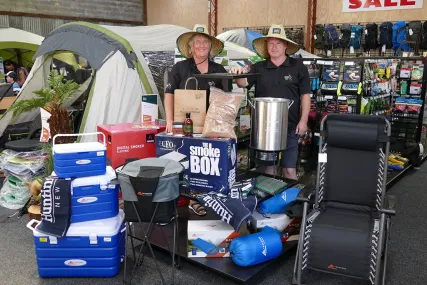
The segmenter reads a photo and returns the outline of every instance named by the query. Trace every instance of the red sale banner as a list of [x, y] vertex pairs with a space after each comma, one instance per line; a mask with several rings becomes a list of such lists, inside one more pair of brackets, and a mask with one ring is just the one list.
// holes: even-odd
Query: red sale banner
[[423, 7], [423, 0], [343, 0], [343, 7], [342, 12], [359, 12], [374, 11], [384, 10], [407, 9], [418, 9]]

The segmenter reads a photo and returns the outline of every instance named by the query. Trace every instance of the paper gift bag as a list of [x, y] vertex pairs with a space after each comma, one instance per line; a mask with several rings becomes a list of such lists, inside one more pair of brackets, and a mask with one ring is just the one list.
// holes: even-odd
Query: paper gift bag
[[[191, 77], [186, 80], [185, 89], [175, 89], [174, 96], [174, 122], [184, 122], [186, 113], [191, 113], [191, 118], [193, 122], [193, 133], [202, 133], [204, 125], [206, 115], [207, 107], [207, 95], [206, 90], [198, 90], [198, 82], [196, 78]], [[187, 85], [190, 79], [196, 80], [196, 90], [187, 89]]]

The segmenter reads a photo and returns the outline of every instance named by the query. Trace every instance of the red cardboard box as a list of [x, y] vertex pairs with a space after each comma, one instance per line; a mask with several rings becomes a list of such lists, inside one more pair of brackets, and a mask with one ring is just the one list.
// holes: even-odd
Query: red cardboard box
[[[165, 126], [153, 122], [148, 123], [126, 123], [107, 125], [102, 125], [98, 126], [97, 130], [105, 135], [107, 150], [107, 163], [114, 168], [123, 165], [126, 161], [126, 159], [139, 159], [151, 157], [156, 157], [156, 153], [155, 136], [157, 133], [165, 131]], [[98, 138], [99, 143], [103, 141], [103, 137], [99, 133]]]

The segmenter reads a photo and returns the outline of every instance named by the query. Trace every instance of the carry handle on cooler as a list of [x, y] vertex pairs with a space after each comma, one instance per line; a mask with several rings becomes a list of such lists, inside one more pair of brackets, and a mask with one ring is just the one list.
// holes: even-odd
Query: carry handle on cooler
[[40, 221], [35, 219], [32, 219], [31, 221], [27, 223], [26, 227], [32, 231], [33, 232], [34, 232], [36, 228], [40, 223]]
[[106, 138], [104, 133], [100, 132], [93, 132], [91, 133], [70, 134], [59, 134], [55, 135], [52, 141], [53, 143], [53, 148], [55, 145], [55, 139], [58, 137], [66, 137], [79, 136], [83, 136], [96, 135], [101, 134], [103, 137], [103, 145], [106, 146]]

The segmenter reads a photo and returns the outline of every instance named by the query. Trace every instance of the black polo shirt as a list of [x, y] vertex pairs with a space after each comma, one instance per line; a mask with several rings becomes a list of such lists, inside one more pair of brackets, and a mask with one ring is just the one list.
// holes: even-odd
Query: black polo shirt
[[[198, 70], [193, 58], [178, 62], [173, 66], [170, 76], [168, 84], [164, 92], [174, 94], [175, 89], [185, 89], [185, 85], [188, 78], [195, 74], [200, 74], [202, 73]], [[210, 91], [210, 86], [212, 86], [224, 90], [223, 85], [221, 79], [197, 79], [198, 83], [198, 90], [207, 90], [207, 97], [209, 97]], [[212, 61], [209, 61], [208, 66], [208, 74], [215, 73], [226, 73], [225, 68], [221, 65]], [[196, 90], [196, 81], [192, 79], [187, 83], [187, 89]], [[231, 86], [231, 80], [230, 83]]]
[[279, 66], [277, 66], [269, 60], [262, 61], [252, 65], [250, 69], [250, 73], [259, 73], [262, 75], [257, 78], [251, 78], [247, 80], [249, 84], [247, 88], [250, 89], [255, 83], [255, 97], [265, 97], [284, 98], [294, 101], [289, 111], [288, 120], [288, 130], [295, 130], [300, 118], [300, 107], [301, 95], [310, 93], [311, 88], [309, 74], [307, 69], [301, 60], [287, 56], [286, 61]]

